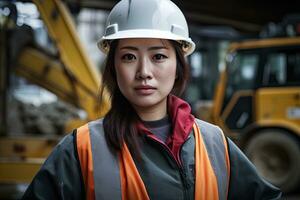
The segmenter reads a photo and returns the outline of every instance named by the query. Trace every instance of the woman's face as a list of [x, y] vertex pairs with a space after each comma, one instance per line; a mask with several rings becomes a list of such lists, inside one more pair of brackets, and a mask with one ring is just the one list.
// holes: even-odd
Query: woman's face
[[132, 105], [138, 113], [159, 110], [166, 112], [166, 107], [167, 97], [173, 87], [176, 76], [176, 55], [175, 50], [171, 43], [167, 40], [155, 39], [121, 39], [116, 47], [115, 60], [115, 67], [117, 79], [117, 83], [122, 93]]

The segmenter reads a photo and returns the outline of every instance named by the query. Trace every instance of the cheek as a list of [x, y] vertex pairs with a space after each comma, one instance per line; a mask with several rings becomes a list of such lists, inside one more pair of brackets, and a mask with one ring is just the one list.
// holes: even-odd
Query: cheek
[[130, 67], [122, 65], [116, 65], [116, 76], [118, 85], [120, 89], [125, 88], [131, 83], [134, 77], [134, 73], [131, 69], [130, 71]]
[[[176, 62], [171, 62], [166, 68], [163, 73], [160, 74], [164, 76], [160, 78], [163, 80], [161, 81], [167, 82], [165, 83], [173, 84], [176, 78]], [[173, 87], [173, 85], [170, 86]]]

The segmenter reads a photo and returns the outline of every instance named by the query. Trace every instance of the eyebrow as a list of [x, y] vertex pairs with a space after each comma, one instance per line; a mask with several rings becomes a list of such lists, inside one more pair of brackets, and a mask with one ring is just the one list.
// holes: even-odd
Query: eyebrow
[[[153, 47], [150, 47], [147, 49], [151, 51], [152, 50], [166, 49], [170, 49], [164, 46], [151, 46]], [[126, 46], [119, 48], [122, 50], [123, 49], [127, 49], [136, 51], [139, 49], [137, 47], [131, 46]]]

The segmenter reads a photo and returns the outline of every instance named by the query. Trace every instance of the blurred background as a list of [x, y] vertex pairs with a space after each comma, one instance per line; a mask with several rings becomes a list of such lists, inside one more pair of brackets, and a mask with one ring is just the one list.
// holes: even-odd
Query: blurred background
[[[191, 104], [194, 116], [218, 125], [246, 154], [255, 165], [262, 176], [282, 189], [287, 200], [300, 199], [300, 1], [283, 2], [248, 0], [241, 1], [235, 0], [224, 1], [216, 0], [174, 0], [186, 16], [189, 25], [191, 38], [196, 42], [196, 51], [187, 58], [191, 68], [189, 84], [183, 97]], [[63, 136], [82, 124], [103, 115], [109, 109], [109, 100], [100, 105], [98, 96], [105, 56], [97, 49], [96, 42], [103, 35], [106, 18], [111, 8], [116, 4], [117, 0], [51, 0], [43, 1], [37, 0], [5, 1], [1, 0], [0, 5], [0, 199], [19, 199], [33, 177], [52, 149]]]

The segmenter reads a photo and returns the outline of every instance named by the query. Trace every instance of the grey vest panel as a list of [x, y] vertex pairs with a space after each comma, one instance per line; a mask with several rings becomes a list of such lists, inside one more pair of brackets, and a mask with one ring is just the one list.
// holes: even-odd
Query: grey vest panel
[[205, 144], [209, 157], [210, 161], [215, 173], [217, 178], [218, 184], [219, 200], [223, 200], [227, 199], [227, 192], [229, 180], [229, 175], [227, 172], [226, 158], [225, 155], [226, 151], [222, 135], [223, 134], [221, 130], [216, 126], [210, 124], [206, 122], [196, 119], [196, 122], [199, 128]]
[[121, 183], [119, 169], [118, 156], [113, 154], [109, 149], [106, 142], [104, 134], [103, 125], [103, 119], [99, 119], [88, 124], [89, 128], [91, 144], [92, 149], [93, 165], [94, 182], [95, 190], [95, 194], [96, 200], [108, 199], [121, 200], [122, 196], [121, 191]]

